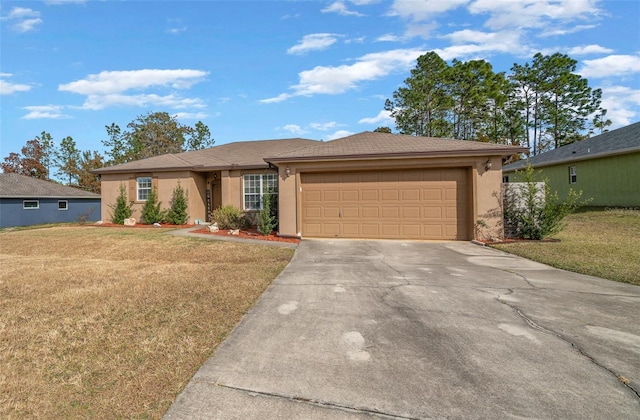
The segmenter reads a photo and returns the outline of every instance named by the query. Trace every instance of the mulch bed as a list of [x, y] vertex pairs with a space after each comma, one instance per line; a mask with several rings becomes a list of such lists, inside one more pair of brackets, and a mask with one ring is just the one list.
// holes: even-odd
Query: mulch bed
[[522, 243], [556, 243], [561, 241], [559, 239], [547, 238], [539, 240], [530, 239], [514, 238], [507, 238], [500, 240], [484, 240], [476, 239], [473, 241], [485, 245], [509, 244]]
[[117, 224], [108, 222], [104, 222], [99, 224], [95, 224], [92, 226], [105, 227], [109, 227], [132, 228], [169, 228], [176, 229], [188, 228], [196, 225], [190, 224], [180, 225], [164, 224], [160, 224], [160, 226], [154, 226], [152, 223], [151, 225], [145, 224], [138, 224], [138, 223], [133, 226], [128, 226], [121, 224]]
[[[261, 240], [279, 242], [293, 243], [298, 244], [301, 240], [297, 238], [290, 238], [277, 236], [274, 232], [269, 235], [263, 235], [256, 230], [258, 229], [243, 229], [245, 230], [240, 230], [239, 235], [235, 235], [232, 237], [237, 237], [255, 240]], [[191, 231], [191, 233], [206, 234], [210, 235], [225, 236], [231, 236], [228, 230], [220, 230], [217, 232], [209, 232], [207, 227], [202, 227], [204, 228]]]

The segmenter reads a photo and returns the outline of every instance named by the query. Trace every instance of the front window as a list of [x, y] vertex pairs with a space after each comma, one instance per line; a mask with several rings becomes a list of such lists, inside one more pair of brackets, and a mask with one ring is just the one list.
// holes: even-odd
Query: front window
[[576, 167], [574, 166], [570, 166], [569, 169], [570, 184], [576, 184], [577, 182], [577, 174]]
[[37, 200], [24, 200], [23, 203], [23, 209], [39, 209], [39, 201]]
[[152, 177], [137, 177], [137, 201], [146, 201], [151, 191], [152, 185]]
[[67, 210], [68, 208], [68, 201], [66, 200], [59, 200], [58, 203], [58, 210]]
[[244, 186], [244, 210], [261, 210], [263, 206], [263, 196], [266, 194], [277, 194], [278, 183], [277, 174], [248, 174], [243, 176]]

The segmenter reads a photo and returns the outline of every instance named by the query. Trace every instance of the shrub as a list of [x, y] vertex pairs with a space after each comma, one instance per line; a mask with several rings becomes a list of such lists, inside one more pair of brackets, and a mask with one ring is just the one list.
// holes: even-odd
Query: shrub
[[167, 212], [166, 219], [170, 224], [179, 225], [185, 224], [188, 219], [187, 207], [188, 208], [187, 198], [185, 192], [178, 181], [178, 185], [174, 189], [172, 194], [171, 207]]
[[589, 200], [580, 201], [582, 193], [570, 189], [565, 200], [560, 200], [557, 191], [552, 192], [548, 186], [547, 180], [536, 182], [536, 173], [530, 165], [523, 171], [517, 171], [523, 178], [522, 188], [508, 184], [512, 186], [506, 189], [504, 204], [504, 217], [505, 225], [513, 230], [513, 235], [520, 238], [538, 240], [542, 239], [560, 232], [564, 227], [562, 220], [567, 216], [587, 204]]
[[277, 225], [276, 218], [273, 214], [272, 210], [273, 194], [264, 194], [263, 197], [263, 209], [259, 212], [258, 217], [258, 224], [257, 228], [259, 232], [265, 236], [271, 234]]
[[116, 201], [115, 205], [109, 205], [113, 210], [111, 217], [112, 223], [119, 224], [124, 224], [124, 220], [131, 217], [132, 213], [133, 202], [127, 203], [126, 187], [121, 182], [119, 189], [119, 194]]
[[241, 210], [236, 207], [232, 205], [227, 205], [220, 207], [213, 212], [213, 219], [218, 225], [219, 229], [238, 229], [242, 228], [246, 226], [246, 221], [245, 214]]
[[144, 224], [150, 224], [159, 223], [165, 220], [166, 216], [165, 211], [161, 210], [161, 202], [158, 201], [157, 192], [154, 187], [149, 193], [147, 200], [144, 205], [141, 212], [142, 220]]

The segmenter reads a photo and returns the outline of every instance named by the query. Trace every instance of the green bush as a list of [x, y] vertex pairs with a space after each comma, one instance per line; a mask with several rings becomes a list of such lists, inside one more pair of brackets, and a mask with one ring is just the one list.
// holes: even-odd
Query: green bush
[[264, 194], [263, 197], [263, 209], [259, 212], [258, 217], [258, 224], [257, 228], [260, 233], [265, 236], [271, 234], [276, 227], [277, 223], [276, 218], [273, 214], [272, 210], [273, 194]]
[[112, 223], [119, 224], [124, 224], [124, 220], [131, 217], [132, 213], [133, 202], [127, 203], [126, 187], [121, 182], [119, 189], [119, 194], [116, 200], [115, 205], [109, 205], [113, 211], [111, 218]]
[[517, 171], [522, 177], [524, 186], [520, 188], [513, 186], [505, 190], [504, 211], [504, 222], [506, 227], [512, 230], [513, 236], [526, 239], [540, 240], [559, 232], [564, 228], [563, 219], [570, 214], [587, 204], [589, 200], [580, 201], [582, 193], [570, 189], [565, 200], [560, 200], [557, 191], [553, 192], [549, 188], [547, 180], [536, 182], [536, 173], [530, 165], [523, 171]]
[[165, 220], [166, 216], [165, 211], [161, 210], [161, 202], [158, 201], [157, 192], [154, 187], [149, 193], [147, 200], [144, 205], [141, 212], [142, 218], [142, 223], [146, 224], [150, 224], [159, 223]]
[[187, 198], [184, 190], [178, 181], [178, 185], [174, 189], [172, 194], [171, 207], [166, 214], [166, 219], [168, 223], [176, 225], [180, 225], [185, 224], [188, 220], [188, 215], [187, 211], [188, 205]]
[[236, 207], [232, 205], [226, 205], [221, 207], [220, 207], [213, 212], [213, 219], [217, 224], [220, 229], [237, 229], [244, 228], [247, 222], [244, 214], [241, 210]]

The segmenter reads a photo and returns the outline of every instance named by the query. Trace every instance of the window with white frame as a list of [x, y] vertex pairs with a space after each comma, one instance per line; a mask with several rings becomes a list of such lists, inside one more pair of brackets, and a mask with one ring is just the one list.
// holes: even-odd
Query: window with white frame
[[23, 209], [39, 209], [39, 200], [23, 200]]
[[148, 198], [151, 191], [152, 185], [152, 177], [137, 177], [137, 201], [146, 201]]
[[576, 168], [575, 166], [571, 166], [570, 168], [569, 166], [569, 178], [570, 184], [576, 184], [577, 182], [577, 173]]
[[243, 202], [244, 210], [261, 210], [263, 207], [263, 196], [266, 194], [277, 194], [278, 184], [277, 174], [246, 174], [243, 178], [244, 183], [243, 192]]
[[58, 210], [68, 210], [68, 201], [66, 200], [59, 200], [58, 203]]

